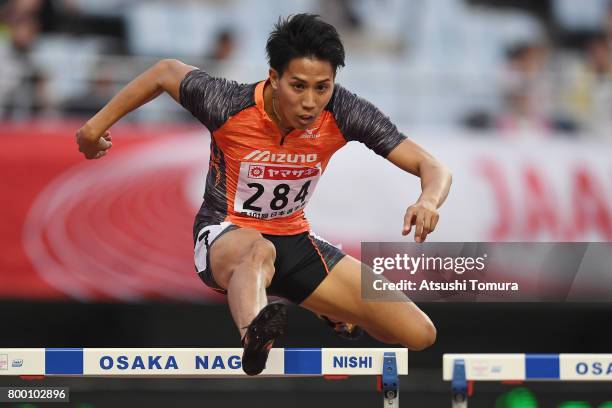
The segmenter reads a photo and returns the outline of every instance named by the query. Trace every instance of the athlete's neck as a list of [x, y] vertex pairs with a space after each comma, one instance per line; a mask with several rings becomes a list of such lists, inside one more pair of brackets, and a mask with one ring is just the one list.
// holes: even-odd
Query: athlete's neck
[[268, 82], [266, 82], [264, 88], [264, 109], [268, 116], [275, 124], [278, 128], [282, 136], [286, 135], [294, 129], [291, 127], [285, 127], [279, 111], [278, 101], [274, 101], [274, 93], [271, 84]]

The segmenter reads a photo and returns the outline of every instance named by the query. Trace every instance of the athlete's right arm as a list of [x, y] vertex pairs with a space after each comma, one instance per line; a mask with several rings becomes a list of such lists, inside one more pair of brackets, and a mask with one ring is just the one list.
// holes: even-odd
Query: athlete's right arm
[[111, 126], [127, 114], [155, 98], [163, 92], [168, 92], [178, 103], [180, 85], [186, 74], [196, 68], [176, 60], [166, 59], [158, 62], [146, 71], [134, 79], [116, 94], [99, 112], [86, 122], [84, 126], [77, 131], [76, 140], [79, 147], [79, 151], [83, 153], [87, 159], [96, 159], [104, 156], [106, 152], [112, 145], [110, 134], [108, 130]]

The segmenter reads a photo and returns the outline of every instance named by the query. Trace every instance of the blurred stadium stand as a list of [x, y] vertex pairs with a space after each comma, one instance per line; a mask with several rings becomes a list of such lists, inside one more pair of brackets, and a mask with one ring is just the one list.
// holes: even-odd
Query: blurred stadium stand
[[[505, 118], [513, 108], [508, 102], [507, 84], [502, 78], [507, 67], [508, 55], [519, 46], [538, 46], [542, 52], [537, 82], [552, 82], [555, 87], [540, 95], [537, 104], [549, 106], [546, 112], [532, 112], [562, 131], [594, 130], [589, 121], [603, 120], [601, 111], [590, 116], [583, 111], [611, 104], [610, 90], [581, 93], [580, 109], [571, 98], [576, 88], [589, 81], [588, 34], [598, 32], [611, 36], [607, 1], [586, 1], [576, 10], [575, 2], [550, 0], [536, 3], [516, 1], [469, 1], [457, 0], [423, 1], [373, 0], [328, 2], [315, 0], [254, 2], [249, 0], [160, 2], [128, 1], [101, 2], [80, 0], [27, 1], [31, 6], [16, 7], [19, 1], [4, 1], [2, 8], [3, 35], [0, 98], [2, 117], [9, 118], [86, 116], [104, 103], [117, 89], [160, 58], [179, 58], [218, 75], [242, 82], [252, 82], [263, 79], [267, 72], [264, 50], [267, 34], [278, 17], [300, 11], [321, 13], [339, 28], [347, 45], [348, 65], [339, 75], [339, 82], [374, 102], [404, 128], [469, 126], [479, 128], [495, 125], [497, 118]], [[132, 120], [153, 121], [183, 120], [187, 118], [176, 104], [161, 98], [132, 115]], [[596, 74], [599, 87], [610, 88], [610, 61], [602, 78]], [[578, 48], [567, 47], [566, 40], [570, 33], [583, 39], [574, 41]], [[222, 55], [215, 51], [224, 46]]]

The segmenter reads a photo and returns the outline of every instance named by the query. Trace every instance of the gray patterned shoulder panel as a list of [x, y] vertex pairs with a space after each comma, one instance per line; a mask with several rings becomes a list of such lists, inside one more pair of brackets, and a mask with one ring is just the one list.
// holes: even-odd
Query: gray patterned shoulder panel
[[336, 84], [332, 98], [326, 109], [331, 111], [334, 116], [340, 130], [347, 141], [358, 141], [365, 144], [369, 148], [379, 155], [385, 157], [398, 145], [407, 137], [398, 131], [397, 127], [392, 123], [390, 119], [371, 103], [366, 100], [355, 95], [339, 85]]
[[201, 70], [197, 69], [188, 73], [182, 81], [180, 87], [180, 104], [208, 128], [211, 133], [217, 130], [233, 115], [255, 104], [254, 95], [255, 84], [240, 84], [226, 79], [213, 77]]

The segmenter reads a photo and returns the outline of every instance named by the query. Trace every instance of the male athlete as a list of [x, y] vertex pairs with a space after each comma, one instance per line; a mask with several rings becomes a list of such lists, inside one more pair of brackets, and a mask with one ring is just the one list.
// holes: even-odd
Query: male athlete
[[112, 145], [108, 129], [123, 116], [164, 92], [168, 93], [207, 127], [211, 134], [211, 156], [203, 203], [196, 217], [194, 226], [195, 264], [200, 277], [209, 287], [227, 294], [230, 310], [240, 333], [244, 349], [242, 364], [246, 374], [255, 375], [263, 371], [272, 342], [284, 332], [287, 322], [286, 304], [280, 302], [268, 303], [266, 294], [281, 296], [337, 324], [339, 333], [351, 338], [358, 325], [382, 342], [400, 344], [414, 350], [422, 350], [435, 342], [436, 330], [429, 318], [400, 291], [397, 295], [403, 302], [367, 302], [362, 299], [360, 289], [361, 263], [312, 233], [304, 214], [304, 209], [333, 153], [350, 141], [359, 141], [400, 168], [421, 178], [422, 193], [416, 203], [408, 207], [404, 218], [402, 235], [407, 235], [415, 225], [415, 242], [423, 242], [438, 222], [438, 208], [446, 198], [452, 181], [449, 171], [415, 143], [407, 139], [377, 108], [335, 83], [336, 70], [344, 65], [344, 50], [336, 29], [311, 14], [299, 14], [277, 23], [267, 42], [267, 53], [270, 66], [268, 79], [254, 84], [242, 84], [210, 76], [205, 72], [176, 60], [162, 60], [132, 81], [76, 133], [79, 149], [89, 160], [105, 156]]

